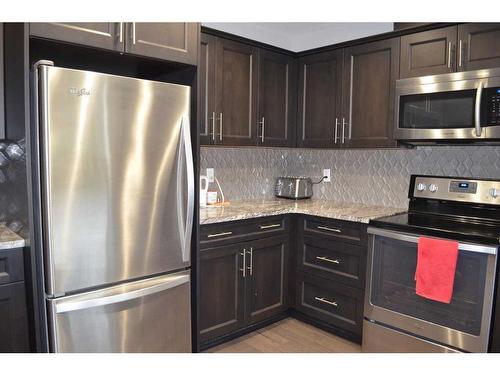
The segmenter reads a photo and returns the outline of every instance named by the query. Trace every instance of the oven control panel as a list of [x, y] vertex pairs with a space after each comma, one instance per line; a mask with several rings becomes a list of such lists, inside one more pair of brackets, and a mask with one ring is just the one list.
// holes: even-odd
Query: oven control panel
[[416, 198], [423, 198], [454, 201], [500, 205], [500, 181], [487, 180], [465, 179], [428, 176], [412, 176], [413, 181], [413, 191], [410, 192], [410, 195]]
[[487, 105], [487, 121], [489, 126], [500, 126], [500, 88], [488, 88], [487, 91], [487, 99], [486, 97]]

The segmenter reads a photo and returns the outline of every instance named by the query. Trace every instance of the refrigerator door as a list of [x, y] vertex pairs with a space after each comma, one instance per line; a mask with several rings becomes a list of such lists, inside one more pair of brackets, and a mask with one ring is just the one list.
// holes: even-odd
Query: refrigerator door
[[129, 283], [105, 289], [57, 299], [49, 300], [48, 305], [51, 327], [51, 343], [53, 352], [77, 353], [89, 352], [191, 352], [190, 275], [188, 270], [183, 272], [157, 277], [142, 281]]
[[46, 262], [46, 293], [52, 296], [184, 268], [190, 266], [190, 242], [194, 209], [194, 174], [189, 127], [190, 87], [69, 69], [40, 65], [37, 70], [41, 174], [41, 192], [43, 211], [44, 254]]

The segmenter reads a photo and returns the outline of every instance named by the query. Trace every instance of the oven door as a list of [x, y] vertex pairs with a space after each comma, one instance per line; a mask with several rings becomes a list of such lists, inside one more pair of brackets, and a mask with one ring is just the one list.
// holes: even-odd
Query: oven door
[[463, 140], [490, 140], [500, 138], [500, 124], [497, 124], [497, 117], [491, 122], [491, 112], [496, 113], [491, 106], [490, 99], [496, 98], [494, 90], [500, 87], [500, 69], [472, 71], [398, 80], [396, 86], [395, 139], [412, 143], [418, 143], [418, 141]]
[[433, 301], [419, 296], [415, 293], [415, 275], [417, 260], [417, 246], [419, 237], [414, 235], [368, 227], [369, 243], [366, 292], [365, 297], [365, 316], [368, 320], [386, 325], [431, 341], [469, 352], [487, 352], [494, 289], [497, 247], [460, 243], [452, 300], [450, 304]]

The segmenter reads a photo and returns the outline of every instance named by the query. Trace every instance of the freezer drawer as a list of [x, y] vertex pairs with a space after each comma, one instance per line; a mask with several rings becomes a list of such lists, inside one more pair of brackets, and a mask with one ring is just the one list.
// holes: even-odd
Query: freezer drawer
[[191, 352], [190, 270], [162, 276], [68, 297], [48, 300], [48, 308], [51, 321], [51, 345], [54, 352], [187, 352]]

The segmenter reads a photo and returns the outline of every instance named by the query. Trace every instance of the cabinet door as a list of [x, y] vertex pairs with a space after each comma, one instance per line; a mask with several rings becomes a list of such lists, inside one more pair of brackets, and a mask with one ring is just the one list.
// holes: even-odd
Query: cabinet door
[[27, 310], [25, 296], [25, 289], [24, 282], [14, 283], [0, 286], [0, 353], [11, 352], [30, 352], [28, 329]]
[[340, 124], [341, 88], [342, 58], [342, 50], [303, 57], [299, 61], [299, 97], [297, 142], [299, 147], [331, 147], [340, 146], [340, 140], [339, 136]]
[[342, 131], [342, 141], [349, 147], [386, 147], [395, 146], [395, 142], [392, 140], [394, 112], [394, 98], [395, 84], [399, 74], [399, 38], [385, 40], [351, 47], [344, 50], [344, 61]]
[[277, 53], [261, 49], [259, 55], [259, 69], [258, 122], [258, 144], [265, 146], [284, 146], [291, 147], [295, 145], [296, 123], [296, 93], [297, 73], [295, 60], [290, 56]]
[[400, 77], [402, 78], [431, 75], [445, 73], [450, 73], [456, 71], [456, 60], [455, 56], [457, 36], [457, 26], [433, 30], [407, 35], [401, 37], [401, 62]]
[[113, 23], [94, 22], [92, 23], [30, 23], [30, 35], [77, 44], [122, 52], [124, 51], [124, 38], [125, 36], [124, 23], [117, 22]]
[[196, 23], [175, 22], [165, 23], [127, 23], [127, 33], [129, 36], [126, 46], [126, 52], [138, 55], [150, 57], [193, 65], [197, 65], [197, 59], [199, 36], [199, 25]]
[[218, 38], [217, 43], [216, 70], [216, 105], [218, 133], [218, 143], [225, 145], [257, 145], [256, 128], [257, 93], [257, 59], [258, 49], [252, 46]]
[[249, 325], [277, 314], [288, 309], [288, 241], [286, 236], [279, 236], [252, 242], [249, 246], [246, 246], [248, 266], [247, 287], [247, 321]]
[[459, 52], [458, 53], [458, 71], [469, 70], [473, 70], [489, 68], [500, 67], [500, 23], [473, 23], [458, 25]]
[[240, 245], [231, 245], [206, 249], [200, 252], [199, 281], [199, 317], [200, 343], [228, 333], [241, 327], [244, 320], [244, 279], [242, 275], [242, 249]]
[[206, 34], [201, 34], [200, 41], [201, 39], [198, 66], [198, 117], [200, 133], [200, 145], [210, 145], [215, 144], [218, 137], [216, 130], [215, 95], [215, 59], [216, 37]]

